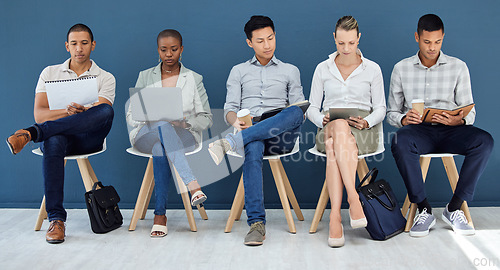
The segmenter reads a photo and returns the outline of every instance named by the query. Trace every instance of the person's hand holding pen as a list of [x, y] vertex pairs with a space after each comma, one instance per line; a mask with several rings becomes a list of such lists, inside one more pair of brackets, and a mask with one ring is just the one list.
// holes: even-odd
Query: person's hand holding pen
[[66, 110], [68, 115], [71, 115], [69, 116], [76, 114], [86, 111], [88, 109], [85, 106], [78, 104], [74, 102], [67, 106]]

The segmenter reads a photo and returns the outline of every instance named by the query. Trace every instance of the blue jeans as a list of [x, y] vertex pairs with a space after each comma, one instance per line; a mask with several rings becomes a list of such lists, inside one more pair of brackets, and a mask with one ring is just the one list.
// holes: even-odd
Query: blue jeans
[[459, 179], [454, 193], [461, 199], [468, 201], [472, 200], [477, 181], [483, 172], [486, 166], [494, 144], [493, 138], [488, 132], [470, 125], [455, 126], [435, 125], [419, 124], [421, 125], [408, 125], [403, 127], [398, 130], [392, 141], [391, 149], [398, 168], [408, 191], [409, 200], [413, 203], [420, 203], [426, 198], [426, 194], [419, 160], [420, 154], [439, 153], [450, 153], [464, 155], [465, 157], [459, 176]]
[[49, 221], [56, 220], [66, 221], [67, 214], [63, 206], [64, 172], [64, 157], [70, 155], [86, 154], [102, 150], [103, 142], [111, 128], [114, 115], [113, 108], [107, 104], [100, 104], [84, 112], [69, 116], [53, 121], [47, 121], [43, 123], [34, 125], [37, 131], [37, 142], [42, 142], [41, 148], [43, 152], [42, 172], [44, 180], [44, 189], [46, 201], [46, 209]]
[[244, 151], [245, 159], [243, 165], [243, 177], [245, 196], [245, 206], [248, 219], [247, 220], [248, 225], [261, 221], [265, 223], [265, 216], [262, 169], [264, 155], [275, 155], [288, 153], [292, 151], [296, 140], [300, 134], [300, 128], [304, 120], [303, 111], [297, 106], [292, 106], [285, 109], [273, 117], [263, 120], [244, 130], [235, 134], [228, 134], [226, 138], [235, 142], [236, 152]]
[[134, 147], [144, 153], [153, 153], [153, 165], [155, 184], [155, 197], [156, 201], [154, 215], [165, 215], [168, 198], [168, 182], [174, 179], [170, 168], [169, 159], [173, 164], [183, 181], [186, 185], [190, 182], [197, 179], [193, 175], [184, 153], [195, 150], [196, 142], [193, 136], [188, 130], [181, 128], [172, 126], [170, 123], [161, 121], [144, 126], [137, 135]]

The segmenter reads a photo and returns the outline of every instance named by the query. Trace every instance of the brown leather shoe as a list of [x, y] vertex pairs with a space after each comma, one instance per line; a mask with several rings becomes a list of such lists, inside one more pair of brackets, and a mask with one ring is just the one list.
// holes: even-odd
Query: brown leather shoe
[[46, 240], [47, 242], [52, 244], [56, 244], [64, 242], [65, 234], [65, 225], [63, 221], [59, 220], [52, 220], [46, 234]]
[[16, 131], [14, 134], [9, 137], [8, 137], [6, 141], [8, 145], [10, 150], [14, 155], [20, 152], [29, 141], [31, 141], [31, 136], [29, 132], [29, 131], [23, 129]]

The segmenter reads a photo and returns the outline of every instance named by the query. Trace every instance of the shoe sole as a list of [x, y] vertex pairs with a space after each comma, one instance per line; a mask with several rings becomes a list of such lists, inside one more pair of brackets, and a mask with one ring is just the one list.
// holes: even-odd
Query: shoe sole
[[473, 235], [475, 234], [475, 230], [463, 230], [455, 228], [449, 220], [442, 214], [442, 220], [449, 225], [456, 234], [463, 235]]
[[430, 225], [428, 229], [429, 230], [418, 232], [412, 232], [410, 229], [410, 236], [413, 237], [423, 237], [428, 235], [431, 228], [436, 224], [436, 220], [434, 219]]
[[203, 196], [200, 198], [196, 200], [191, 203], [193, 207], [194, 206], [200, 205], [201, 208], [202, 204], [207, 200], [206, 194], [205, 196]]
[[13, 147], [8, 141], [9, 140], [6, 140], [7, 146], [8, 144], [9, 149], [13, 155], [16, 155], [18, 153], [15, 153]]
[[265, 236], [264, 235], [262, 241], [258, 242], [260, 241], [254, 241], [244, 242], [244, 245], [251, 246], [258, 246], [262, 245], [264, 240], [265, 240]]
[[53, 244], [59, 244], [64, 242], [64, 239], [60, 240], [46, 240], [48, 243]]
[[364, 219], [355, 220], [351, 220], [350, 223], [352, 229], [364, 228], [367, 227], [367, 222], [366, 218], [362, 218]]
[[209, 146], [208, 150], [212, 158], [216, 165], [219, 165], [220, 164], [222, 160], [219, 160], [216, 154], [212, 151], [211, 146], [212, 148], [213, 144], [212, 142]]
[[328, 239], [328, 243], [329, 247], [333, 248], [337, 248], [341, 247], [345, 245], [345, 238], [341, 237], [343, 238], [330, 238]]

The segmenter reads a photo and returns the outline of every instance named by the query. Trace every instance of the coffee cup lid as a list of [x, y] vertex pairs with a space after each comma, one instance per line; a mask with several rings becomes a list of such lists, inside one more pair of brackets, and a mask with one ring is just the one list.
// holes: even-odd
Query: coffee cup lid
[[242, 117], [246, 116], [250, 114], [250, 111], [247, 109], [243, 109], [239, 111], [238, 110], [237, 117]]

